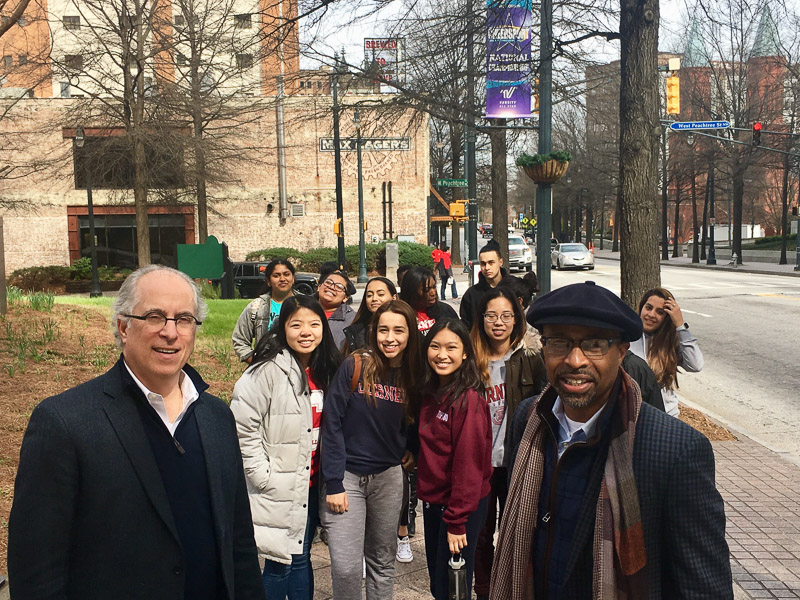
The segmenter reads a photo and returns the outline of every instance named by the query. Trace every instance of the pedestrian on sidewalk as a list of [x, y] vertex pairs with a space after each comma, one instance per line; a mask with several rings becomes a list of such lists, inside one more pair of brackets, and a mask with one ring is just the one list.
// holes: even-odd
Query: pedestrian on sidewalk
[[309, 550], [319, 521], [318, 479], [319, 465], [318, 440], [325, 397], [341, 360], [322, 308], [314, 298], [299, 294], [284, 301], [273, 336], [262, 338], [256, 346], [253, 363], [243, 374], [234, 387], [231, 409], [236, 419], [242, 456], [249, 485], [249, 495], [259, 555], [264, 558], [263, 583], [267, 600], [312, 600], [314, 593], [314, 579]]
[[403, 284], [400, 291], [400, 299], [406, 302], [416, 311], [418, 330], [422, 335], [426, 335], [436, 322], [443, 318], [450, 318], [457, 319], [458, 317], [453, 307], [437, 299], [436, 282], [432, 272], [425, 267], [417, 266], [408, 270], [403, 277]]
[[322, 471], [325, 488], [325, 500], [322, 504], [322, 522], [327, 531], [331, 560], [333, 595], [337, 600], [361, 599], [362, 560], [366, 559], [366, 600], [379, 600], [392, 597], [396, 557], [398, 516], [403, 508], [403, 470], [412, 468], [417, 444], [413, 424], [421, 363], [415, 312], [404, 301], [394, 300], [379, 307], [373, 316], [368, 333], [368, 350], [356, 352], [347, 358], [337, 373], [326, 400], [322, 431]]
[[432, 595], [437, 600], [448, 600], [448, 562], [453, 554], [460, 553], [466, 564], [467, 597], [470, 597], [477, 539], [486, 517], [491, 473], [492, 432], [488, 407], [482, 396], [483, 385], [468, 332], [463, 323], [457, 320], [441, 320], [434, 325], [427, 340], [425, 354], [427, 362], [419, 422], [420, 448], [418, 474], [418, 494], [423, 503], [426, 557]]
[[[540, 394], [547, 382], [544, 364], [541, 355], [541, 345], [539, 333], [526, 322], [520, 303], [509, 287], [501, 282], [499, 286], [485, 293], [478, 306], [478, 317], [470, 334], [474, 346], [477, 364], [485, 387], [483, 396], [489, 408], [492, 428], [492, 474], [486, 521], [477, 540], [475, 564], [475, 590], [478, 600], [488, 599], [491, 571], [494, 554], [494, 538], [497, 521], [502, 518], [508, 490], [508, 477], [507, 464], [510, 424], [517, 407], [523, 399]], [[504, 282], [510, 280], [519, 278], [507, 277]]]
[[629, 350], [646, 361], [654, 372], [662, 393], [666, 413], [676, 417], [680, 414], [676, 390], [678, 388], [677, 374], [679, 366], [688, 372], [699, 372], [703, 368], [704, 360], [696, 339], [689, 330], [689, 325], [684, 320], [680, 307], [671, 292], [661, 287], [646, 291], [639, 304], [639, 312], [643, 327], [643, 334], [639, 339], [632, 342]]
[[613, 293], [589, 281], [563, 287], [538, 298], [527, 319], [542, 333], [543, 353], [549, 385], [540, 396], [521, 403], [512, 424], [512, 476], [493, 566], [490, 599], [495, 600], [561, 598], [573, 600], [670, 598], [733, 600], [729, 552], [725, 537], [724, 503], [714, 484], [714, 453], [707, 438], [689, 426], [642, 402], [639, 386], [619, 367], [630, 343], [642, 336], [642, 319]]
[[477, 283], [473, 285], [464, 293], [460, 307], [460, 317], [467, 327], [469, 331], [477, 317], [477, 306], [482, 295], [487, 291], [497, 286], [503, 278], [509, 274], [503, 267], [503, 258], [501, 257], [499, 244], [492, 238], [479, 252], [479, 258], [480, 272]]
[[112, 326], [123, 355], [107, 373], [39, 403], [32, 414], [22, 444], [9, 523], [8, 564], [13, 599], [50, 598], [92, 600], [139, 598], [170, 600], [226, 598], [264, 600], [245, 480], [233, 416], [223, 401], [207, 392], [208, 386], [187, 363], [193, 351], [196, 333], [208, 310], [197, 286], [185, 273], [155, 263], [134, 271], [124, 282], [112, 307]]
[[451, 262], [450, 248], [446, 244], [442, 244], [441, 249], [440, 260], [437, 267], [441, 283], [441, 300], [446, 300], [446, 288], [448, 279], [452, 278], [452, 298], [454, 299], [458, 298], [455, 279], [454, 278]]

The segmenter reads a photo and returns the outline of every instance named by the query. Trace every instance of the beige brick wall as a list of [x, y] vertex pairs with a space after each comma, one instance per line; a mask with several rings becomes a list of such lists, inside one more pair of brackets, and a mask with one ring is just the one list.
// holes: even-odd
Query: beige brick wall
[[[290, 246], [301, 250], [337, 244], [332, 228], [335, 219], [334, 152], [320, 152], [318, 139], [332, 137], [329, 97], [288, 98], [285, 110], [287, 186], [288, 203], [304, 203], [306, 212], [304, 217], [289, 217], [284, 224], [279, 223], [278, 180], [274, 106], [267, 105], [244, 126], [236, 130], [234, 139], [241, 151], [241, 160], [221, 169], [231, 177], [228, 183], [208, 186], [213, 212], [209, 212], [209, 233], [230, 245], [232, 259], [241, 260], [250, 251], [273, 246]], [[32, 265], [69, 264], [66, 206], [86, 204], [86, 191], [74, 190], [70, 141], [62, 139], [61, 128], [76, 125], [66, 122], [65, 110], [77, 100], [51, 99], [30, 99], [14, 105], [9, 118], [0, 120], [0, 138], [14, 147], [11, 160], [20, 178], [0, 180], [0, 216], [4, 216], [6, 272]], [[393, 229], [396, 234], [411, 234], [424, 244], [426, 237], [426, 200], [428, 193], [428, 149], [427, 120], [415, 114], [361, 107], [363, 137], [410, 137], [409, 151], [363, 152], [363, 181], [367, 242], [374, 235], [382, 239], [382, 182], [393, 182]], [[346, 244], [357, 244], [357, 169], [355, 152], [342, 152], [342, 180]], [[132, 193], [95, 191], [94, 204], [132, 204]], [[355, 136], [351, 108], [344, 108], [341, 117], [341, 137]], [[345, 102], [377, 101], [380, 97], [346, 97]], [[151, 202], [159, 203], [152, 193]]]

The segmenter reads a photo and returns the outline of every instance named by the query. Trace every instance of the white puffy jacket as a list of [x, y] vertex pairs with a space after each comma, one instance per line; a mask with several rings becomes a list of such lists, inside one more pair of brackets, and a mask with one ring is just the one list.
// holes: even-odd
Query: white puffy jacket
[[231, 407], [236, 420], [239, 439], [247, 482], [257, 547], [261, 556], [280, 563], [291, 564], [291, 554], [301, 554], [306, 524], [312, 447], [312, 414], [310, 394], [305, 373], [286, 349], [273, 359], [247, 369], [235, 385]]

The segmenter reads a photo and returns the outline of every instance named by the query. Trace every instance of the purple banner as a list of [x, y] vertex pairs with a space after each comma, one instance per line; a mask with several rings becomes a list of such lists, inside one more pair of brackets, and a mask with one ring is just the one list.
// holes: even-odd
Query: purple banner
[[531, 54], [531, 0], [487, 0], [487, 40], [486, 109], [486, 118], [529, 118], [531, 114], [531, 87], [529, 79]]

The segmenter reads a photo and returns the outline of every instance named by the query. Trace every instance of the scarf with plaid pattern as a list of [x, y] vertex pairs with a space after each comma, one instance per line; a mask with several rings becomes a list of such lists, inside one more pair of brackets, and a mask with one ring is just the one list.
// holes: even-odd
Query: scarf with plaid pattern
[[[642, 402], [640, 390], [620, 367], [621, 383], [614, 414], [610, 423], [611, 437], [596, 509], [593, 542], [593, 600], [637, 600], [647, 598], [647, 582], [645, 576], [646, 555], [638, 495], [633, 470], [633, 448], [635, 429]], [[534, 600], [532, 547], [537, 520], [539, 495], [544, 472], [546, 433], [546, 426], [533, 405], [516, 457], [506, 505], [501, 524], [492, 570], [490, 600]]]

